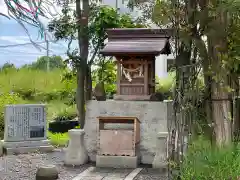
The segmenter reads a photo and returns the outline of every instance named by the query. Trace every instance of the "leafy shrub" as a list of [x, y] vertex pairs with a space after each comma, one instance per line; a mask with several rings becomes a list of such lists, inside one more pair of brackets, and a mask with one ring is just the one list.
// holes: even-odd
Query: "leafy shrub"
[[78, 120], [75, 120], [73, 119], [77, 117], [76, 108], [75, 106], [71, 106], [66, 108], [65, 108], [61, 110], [56, 114], [54, 116], [53, 121], [49, 122], [49, 131], [53, 132], [54, 133], [63, 133], [68, 132], [69, 129], [72, 129], [79, 125]]
[[240, 176], [240, 147], [238, 146], [225, 147], [220, 149], [211, 146], [211, 142], [202, 137], [193, 142], [189, 147], [188, 153], [182, 165], [181, 170], [181, 179], [188, 180], [193, 180], [191, 179], [200, 180], [221, 180], [238, 179]]
[[13, 92], [16, 93], [21, 97], [26, 100], [33, 100], [35, 96], [36, 92], [36, 91], [35, 89], [31, 89], [17, 88], [13, 88]]
[[73, 119], [77, 117], [76, 108], [75, 106], [70, 106], [70, 107], [63, 109], [59, 112], [57, 113], [53, 120], [56, 121], [72, 120]]
[[0, 132], [3, 132], [4, 130], [4, 113], [5, 109], [4, 111], [6, 105], [15, 104], [25, 103], [26, 102], [17, 95], [19, 94], [11, 93], [13, 94], [8, 93], [4, 93], [0, 95]]
[[157, 92], [161, 92], [163, 95], [165, 100], [166, 99], [172, 99], [172, 93], [174, 86], [175, 77], [175, 73], [171, 72], [173, 73], [169, 73], [167, 77], [163, 78], [158, 78], [157, 76], [156, 81], [156, 90]]
[[53, 146], [60, 147], [64, 147], [67, 143], [69, 139], [68, 133], [67, 132], [65, 133], [56, 133], [48, 132], [48, 138], [50, 141], [50, 142]]

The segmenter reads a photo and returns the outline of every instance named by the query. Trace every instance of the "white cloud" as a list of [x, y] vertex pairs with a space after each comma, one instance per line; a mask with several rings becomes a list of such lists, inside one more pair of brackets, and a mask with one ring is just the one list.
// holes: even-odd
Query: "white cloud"
[[0, 36], [0, 41], [6, 41], [8, 42], [3, 44], [20, 44], [30, 42], [29, 39], [29, 37], [27, 36]]

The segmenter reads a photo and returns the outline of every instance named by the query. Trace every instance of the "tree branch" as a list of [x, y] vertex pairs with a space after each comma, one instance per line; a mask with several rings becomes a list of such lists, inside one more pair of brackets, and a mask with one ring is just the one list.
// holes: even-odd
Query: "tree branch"
[[97, 54], [101, 44], [99, 41], [97, 45], [94, 49], [94, 52], [92, 56], [91, 57], [90, 61], [89, 61], [88, 65], [92, 65]]

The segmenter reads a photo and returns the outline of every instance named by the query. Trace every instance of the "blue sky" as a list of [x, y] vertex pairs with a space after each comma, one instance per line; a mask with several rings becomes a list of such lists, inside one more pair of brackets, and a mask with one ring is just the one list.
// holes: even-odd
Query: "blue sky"
[[[20, 24], [13, 20], [8, 20], [7, 18], [0, 16], [0, 66], [7, 62], [15, 64], [17, 67], [22, 66], [22, 65], [31, 63], [37, 60], [37, 58], [41, 56], [46, 55], [46, 51], [44, 48], [46, 47], [46, 43], [41, 43], [41, 47], [42, 45], [44, 47], [40, 50], [35, 47], [31, 44], [18, 46], [14, 47], [4, 47], [2, 46], [17, 44], [22, 44], [31, 42], [27, 34]], [[60, 55], [64, 58], [66, 57], [65, 52], [66, 54], [67, 44], [64, 42], [59, 42], [55, 43], [51, 42], [49, 43], [50, 55]], [[43, 42], [45, 38], [38, 37], [38, 29], [32, 26], [28, 25], [26, 25], [32, 40], [35, 42]], [[7, 14], [7, 9], [3, 3], [2, 0], [0, 0], [0, 12], [5, 12], [3, 13]], [[44, 19], [43, 22], [46, 26], [49, 20]]]

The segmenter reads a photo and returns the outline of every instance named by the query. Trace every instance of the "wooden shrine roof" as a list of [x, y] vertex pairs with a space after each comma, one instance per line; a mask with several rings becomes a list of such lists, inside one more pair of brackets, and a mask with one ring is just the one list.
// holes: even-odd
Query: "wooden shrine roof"
[[102, 54], [106, 56], [127, 55], [154, 55], [156, 56], [160, 54], [171, 54], [169, 39], [171, 35], [171, 30], [167, 29], [157, 29], [137, 28], [120, 28], [116, 29], [111, 29], [107, 31], [108, 35], [108, 41], [105, 46], [100, 52]]

